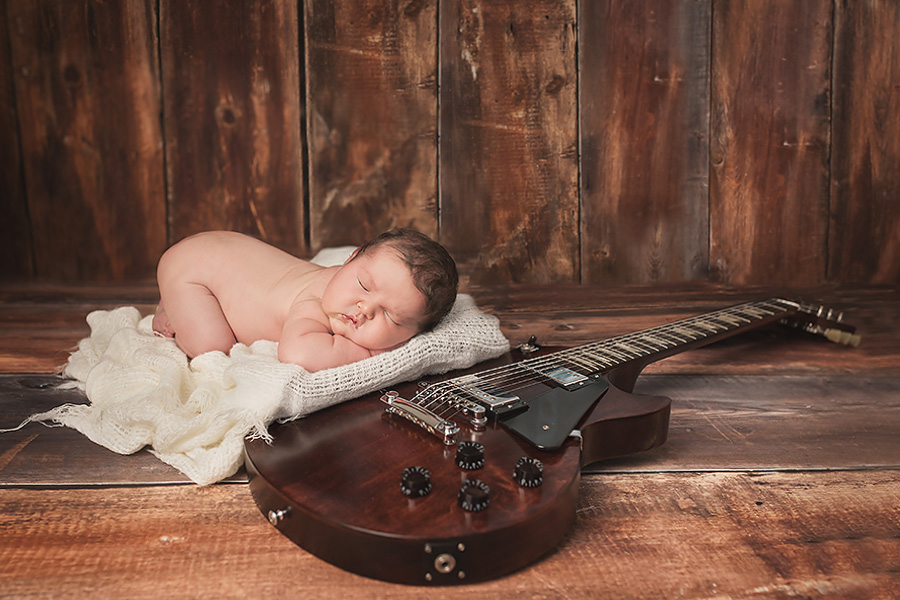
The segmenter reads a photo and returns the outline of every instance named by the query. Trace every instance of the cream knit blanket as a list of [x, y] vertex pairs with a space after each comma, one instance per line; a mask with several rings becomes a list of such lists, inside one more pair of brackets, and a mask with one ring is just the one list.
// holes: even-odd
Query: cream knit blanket
[[313, 373], [277, 360], [277, 343], [261, 341], [248, 346], [236, 343], [229, 355], [214, 351], [189, 360], [170, 338], [157, 337], [151, 330], [152, 315], [142, 317], [134, 306], [93, 312], [86, 318], [92, 332], [69, 358], [63, 373], [73, 380], [67, 384], [83, 390], [91, 403], [86, 405], [66, 404], [26, 420], [72, 426], [96, 443], [122, 454], [131, 454], [148, 445], [155, 455], [203, 486], [232, 475], [243, 463], [243, 440], [247, 435], [269, 439], [266, 426], [276, 419], [293, 419], [395, 383], [470, 366], [508, 351], [509, 343], [501, 333], [497, 319], [479, 311], [471, 297], [460, 294], [451, 312], [434, 330], [417, 335], [401, 348], [352, 364]]

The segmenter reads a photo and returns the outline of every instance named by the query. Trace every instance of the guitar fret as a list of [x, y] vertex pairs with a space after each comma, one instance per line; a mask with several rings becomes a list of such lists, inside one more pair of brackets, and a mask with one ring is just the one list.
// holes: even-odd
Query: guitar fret
[[625, 343], [623, 342], [618, 342], [613, 345], [622, 352], [626, 354], [630, 358], [636, 358], [642, 355], [639, 353], [635, 353], [634, 349]]
[[631, 358], [620, 351], [618, 351], [611, 347], [607, 346], [604, 350], [613, 356], [619, 359], [626, 359]]
[[594, 357], [582, 352], [577, 354], [579, 355], [574, 359], [579, 361], [590, 369], [595, 370], [600, 366], [594, 359]]
[[665, 349], [669, 349], [681, 344], [678, 343], [671, 343], [673, 342], [662, 337], [657, 333], [655, 338], [661, 346]]
[[[677, 341], [681, 344], [684, 344], [688, 342], [692, 339], [690, 335], [688, 335], [681, 331], [676, 327], [674, 327], [664, 333]], [[679, 336], [687, 336], [685, 337], [681, 337]]]
[[571, 369], [582, 374], [578, 369], [588, 368], [588, 374], [593, 371], [595, 367], [587, 362], [583, 357], [575, 355], [569, 355], [565, 358], [570, 364]]
[[636, 336], [634, 342], [640, 346], [644, 349], [644, 354], [647, 355], [660, 351], [662, 348], [653, 344], [642, 336]]
[[709, 332], [715, 334], [721, 332], [722, 328], [710, 322], [706, 319], [698, 319], [696, 323], [696, 327], [700, 327]]

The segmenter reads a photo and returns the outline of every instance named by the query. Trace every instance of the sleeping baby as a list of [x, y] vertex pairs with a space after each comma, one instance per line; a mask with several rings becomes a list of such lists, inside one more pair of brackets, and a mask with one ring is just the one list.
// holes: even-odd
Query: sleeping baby
[[206, 232], [184, 239], [167, 250], [160, 259], [157, 274], [161, 300], [152, 324], [156, 334], [174, 338], [178, 346], [190, 357], [216, 350], [227, 353], [236, 342], [248, 345], [258, 340], [278, 341], [278, 360], [296, 364], [313, 371], [344, 365], [399, 347], [419, 332], [430, 330], [450, 311], [456, 297], [458, 284], [457, 266], [447, 251], [427, 236], [409, 229], [392, 229], [357, 249], [342, 266], [322, 267], [296, 257], [256, 239], [234, 232]]

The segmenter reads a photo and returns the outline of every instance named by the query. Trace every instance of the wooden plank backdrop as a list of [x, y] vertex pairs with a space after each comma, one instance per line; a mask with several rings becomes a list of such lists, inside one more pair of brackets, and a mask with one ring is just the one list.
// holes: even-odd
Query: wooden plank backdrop
[[330, 0], [313, 0], [306, 3], [305, 28], [307, 71], [307, 121], [310, 151], [309, 213], [311, 242], [314, 248], [357, 244], [396, 226], [412, 227], [436, 238], [437, 234], [437, 2], [368, 0], [364, 2], [334, 2]]
[[[60, 3], [50, 0], [11, 0], [4, 3], [11, 52], [25, 186], [22, 192], [27, 203], [30, 227], [14, 237], [21, 246], [33, 240], [34, 276], [48, 279], [122, 280], [151, 274], [166, 242], [162, 136], [159, 117], [161, 80], [157, 60], [159, 41], [156, 30], [155, 2], [100, 4], [87, 0]], [[24, 199], [14, 197], [15, 189], [2, 191], [6, 201], [14, 206]]]
[[0, 221], [0, 275], [12, 278], [27, 278], [33, 273], [31, 233], [28, 218], [27, 205], [25, 201], [18, 122], [13, 82], [14, 77], [12, 61], [10, 57], [9, 30], [5, 11], [0, 10], [0, 132], [4, 132], [0, 141], [0, 196], [4, 197], [3, 205], [3, 217]]
[[900, 278], [900, 117], [897, 113], [900, 11], [894, 2], [739, 0], [541, 1], [483, 0], [303, 0], [255, 0], [223, 6], [201, 1], [143, 0], [131, 2], [8, 0], [0, 11], [0, 192], [4, 213], [0, 280], [127, 281], [150, 277], [165, 246], [201, 229], [226, 228], [248, 232], [301, 255], [332, 245], [359, 243], [388, 227], [407, 224], [442, 239], [475, 283], [656, 283], [703, 280], [727, 284], [897, 283]]
[[747, 0], [714, 4], [710, 168], [710, 277], [734, 284], [774, 281], [808, 284], [824, 279], [827, 251], [830, 62], [832, 43], [832, 3], [828, 0], [794, 3]]
[[900, 4], [887, 2], [849, 2], [843, 0], [837, 3], [834, 72], [833, 146], [831, 164], [831, 190], [832, 205], [829, 242], [829, 278], [878, 282], [896, 282], [899, 265], [900, 213], [897, 208], [900, 197], [900, 171], [897, 167], [900, 154], [900, 141], [896, 129], [900, 116], [900, 45], [897, 33], [900, 29]]
[[301, 121], [299, 25], [296, 3], [267, 0], [217, 4], [199, 1], [163, 0], [160, 4], [160, 30], [168, 192], [168, 230], [171, 243], [203, 229], [231, 229], [253, 234], [291, 252], [305, 254]]
[[577, 158], [576, 4], [574, 0], [543, 0], [536, 2], [461, 0], [441, 3], [441, 236], [474, 282], [579, 281]]
[[705, 279], [708, 260], [708, 143], [709, 114], [710, 4], [686, 0], [675, 2], [583, 2], [581, 18], [581, 93], [583, 214], [581, 236], [585, 282], [651, 282]]

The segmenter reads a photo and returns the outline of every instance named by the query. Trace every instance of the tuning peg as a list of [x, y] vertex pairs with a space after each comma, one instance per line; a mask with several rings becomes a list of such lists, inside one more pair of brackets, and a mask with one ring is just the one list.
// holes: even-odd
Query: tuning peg
[[852, 333], [832, 328], [824, 330], [824, 336], [830, 341], [853, 347], [857, 347], [861, 340], [860, 336]]

